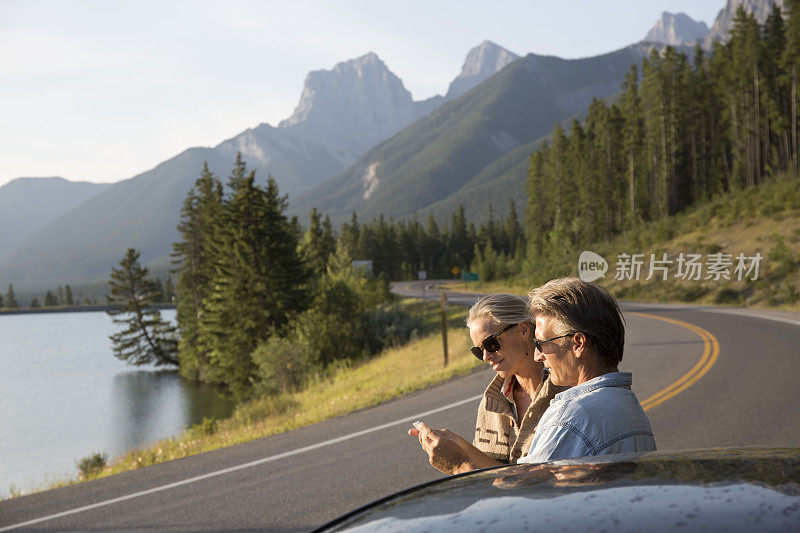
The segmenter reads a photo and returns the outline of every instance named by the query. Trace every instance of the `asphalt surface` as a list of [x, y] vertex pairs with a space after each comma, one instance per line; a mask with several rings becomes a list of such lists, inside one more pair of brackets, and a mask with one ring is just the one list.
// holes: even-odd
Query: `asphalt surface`
[[[284, 434], [95, 481], [0, 502], [0, 531], [308, 531], [343, 513], [393, 492], [441, 477], [426, 461], [415, 439], [405, 434], [412, 420], [420, 419], [435, 427], [447, 427], [471, 439], [479, 396], [492, 376], [491, 370], [483, 370], [366, 410]], [[800, 374], [800, 314], [664, 305], [624, 304], [627, 326], [626, 350], [621, 369], [634, 372], [634, 389], [641, 401], [658, 397], [659, 392], [696, 378], [696, 382], [648, 410], [659, 450], [733, 446], [800, 444], [800, 388], [796, 385]], [[438, 299], [439, 294], [419, 282], [396, 287], [398, 292]], [[451, 305], [470, 305], [475, 295], [450, 296]]]

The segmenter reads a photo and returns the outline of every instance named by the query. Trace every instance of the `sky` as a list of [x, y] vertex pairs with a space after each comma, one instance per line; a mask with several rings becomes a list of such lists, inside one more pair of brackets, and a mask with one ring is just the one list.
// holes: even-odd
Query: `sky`
[[459, 74], [468, 50], [488, 39], [519, 55], [534, 53], [574, 59], [612, 51], [641, 40], [664, 12], [684, 13], [711, 26], [726, 0], [530, 0], [526, 1], [444, 0], [318, 0], [131, 1], [121, 0], [0, 0], [0, 186], [17, 177], [59, 176], [74, 181], [111, 182], [132, 177], [193, 146], [213, 146], [263, 122], [275, 126], [292, 113], [299, 100], [306, 74], [374, 51], [418, 101], [445, 92], [451, 80]]

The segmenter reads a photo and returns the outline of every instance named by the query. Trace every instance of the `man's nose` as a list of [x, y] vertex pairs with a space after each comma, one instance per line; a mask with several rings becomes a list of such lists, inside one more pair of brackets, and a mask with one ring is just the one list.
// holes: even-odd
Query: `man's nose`
[[534, 349], [533, 356], [534, 354], [534, 360], [538, 362], [544, 362], [544, 356], [542, 352], [537, 349]]

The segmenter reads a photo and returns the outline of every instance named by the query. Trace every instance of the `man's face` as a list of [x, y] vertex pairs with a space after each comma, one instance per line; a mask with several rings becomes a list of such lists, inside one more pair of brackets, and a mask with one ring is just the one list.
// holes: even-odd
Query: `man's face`
[[[536, 349], [534, 353], [534, 359], [543, 363], [550, 372], [550, 378], [553, 384], [563, 386], [577, 386], [579, 375], [577, 360], [572, 349], [572, 337], [563, 337], [542, 344], [542, 351]], [[562, 335], [563, 328], [557, 320], [551, 317], [541, 315], [536, 317], [535, 338], [541, 342]]]

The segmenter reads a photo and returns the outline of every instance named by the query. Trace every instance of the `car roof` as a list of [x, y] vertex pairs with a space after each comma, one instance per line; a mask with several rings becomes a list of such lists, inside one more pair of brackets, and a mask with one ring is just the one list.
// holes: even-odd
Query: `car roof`
[[776, 448], [733, 448], [600, 456], [532, 465], [524, 464], [485, 469], [424, 484], [376, 501], [334, 520], [316, 531], [423, 531], [574, 530], [591, 528], [608, 531], [694, 529], [726, 532], [743, 530], [800, 531], [800, 447]]

